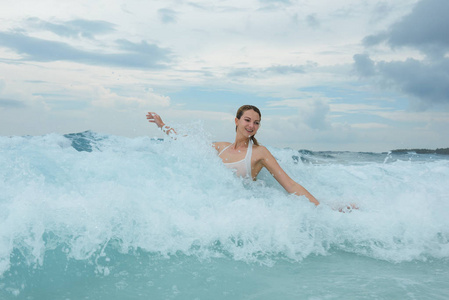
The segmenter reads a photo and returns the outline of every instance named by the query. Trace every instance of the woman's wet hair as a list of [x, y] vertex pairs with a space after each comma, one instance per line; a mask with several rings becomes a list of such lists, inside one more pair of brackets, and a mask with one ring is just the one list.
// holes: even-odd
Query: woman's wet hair
[[[258, 113], [260, 120], [261, 118], [261, 113], [259, 109], [255, 106], [251, 105], [243, 105], [237, 110], [236, 117], [238, 119], [240, 119], [245, 111], [249, 110], [253, 110], [257, 113]], [[255, 137], [253, 136], [251, 136], [251, 140], [253, 141], [253, 144], [259, 146], [259, 145]], [[237, 131], [237, 127], [236, 125], [236, 129]]]

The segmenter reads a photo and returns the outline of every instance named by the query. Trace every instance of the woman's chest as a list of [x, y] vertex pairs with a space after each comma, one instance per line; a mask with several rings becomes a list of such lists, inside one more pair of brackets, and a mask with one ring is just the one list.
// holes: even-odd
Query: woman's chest
[[245, 160], [247, 153], [246, 148], [245, 150], [227, 149], [227, 150], [223, 152], [220, 156], [221, 160], [222, 158], [223, 163], [233, 163]]

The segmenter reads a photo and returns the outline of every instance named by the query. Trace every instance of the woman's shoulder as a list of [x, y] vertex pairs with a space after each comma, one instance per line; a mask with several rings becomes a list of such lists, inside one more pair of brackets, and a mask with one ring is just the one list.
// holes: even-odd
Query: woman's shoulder
[[266, 157], [267, 155], [271, 155], [271, 153], [265, 146], [261, 145], [253, 145], [253, 151], [254, 155], [260, 156], [262, 158]]
[[219, 152], [223, 150], [223, 149], [232, 144], [229, 142], [215, 142], [211, 145]]
[[268, 150], [265, 146], [261, 145], [257, 145], [253, 144], [253, 149], [256, 151], [268, 151]]

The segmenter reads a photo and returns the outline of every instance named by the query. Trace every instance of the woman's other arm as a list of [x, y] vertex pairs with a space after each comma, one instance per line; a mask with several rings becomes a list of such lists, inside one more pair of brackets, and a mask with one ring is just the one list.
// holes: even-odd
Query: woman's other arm
[[260, 150], [261, 160], [262, 165], [266, 168], [288, 193], [294, 194], [300, 196], [304, 196], [311, 202], [318, 206], [320, 203], [316, 198], [301, 185], [293, 180], [288, 175], [281, 167], [269, 150], [262, 146], [259, 146]]

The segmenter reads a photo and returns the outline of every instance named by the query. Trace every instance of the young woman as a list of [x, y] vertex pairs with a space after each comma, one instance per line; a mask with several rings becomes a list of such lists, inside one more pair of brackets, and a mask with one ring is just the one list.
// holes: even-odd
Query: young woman
[[[260, 126], [261, 116], [260, 110], [256, 107], [251, 105], [244, 105], [238, 109], [235, 120], [236, 130], [236, 135], [234, 143], [224, 142], [216, 142], [213, 145], [226, 167], [235, 170], [236, 175], [243, 177], [248, 177], [255, 180], [261, 169], [265, 167], [272, 175], [284, 188], [288, 193], [295, 194], [299, 196], [305, 196], [308, 200], [316, 205], [320, 204], [315, 197], [311, 194], [302, 186], [290, 178], [280, 166], [276, 160], [267, 148], [258, 144], [255, 136]], [[146, 117], [150, 122], [154, 123], [167, 134], [176, 133], [174, 129], [164, 124], [160, 116], [153, 112], [149, 112]]]

